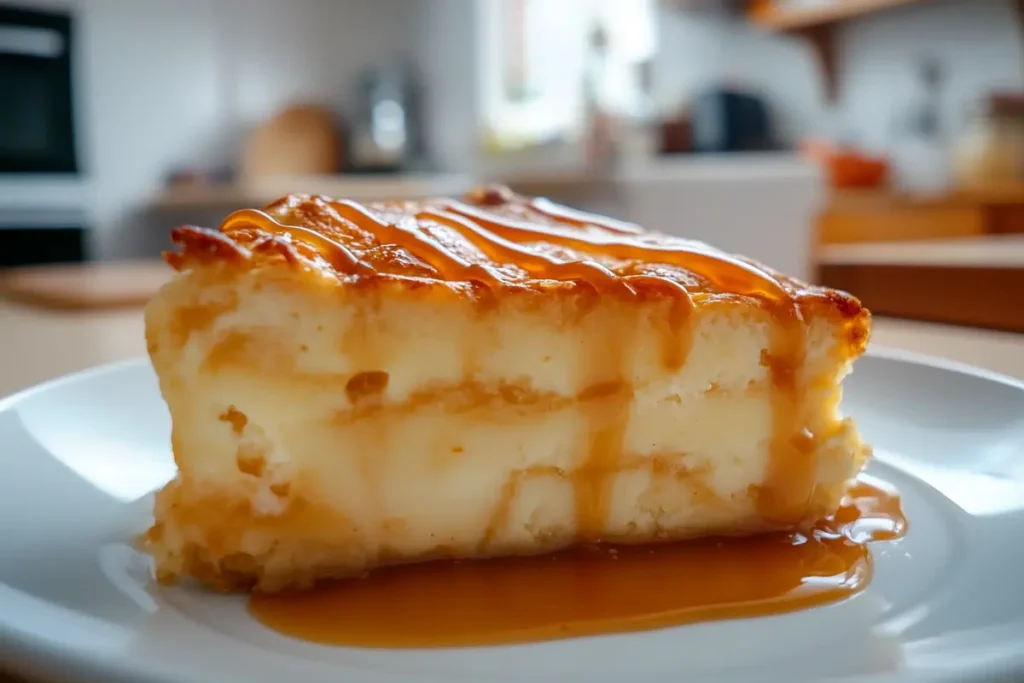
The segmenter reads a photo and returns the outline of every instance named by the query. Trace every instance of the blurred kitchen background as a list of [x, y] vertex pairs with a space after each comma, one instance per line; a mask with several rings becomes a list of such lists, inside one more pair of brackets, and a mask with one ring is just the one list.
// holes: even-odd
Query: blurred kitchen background
[[[748, 254], [786, 272], [851, 291], [895, 328], [908, 319], [1024, 333], [1024, 0], [176, 0], [0, 0], [0, 294], [0, 334], [8, 354], [41, 342], [13, 342], [26, 319], [64, 338], [116, 306], [137, 322], [137, 308], [168, 275], [157, 261], [170, 226], [187, 223], [215, 226], [226, 213], [296, 191], [367, 200], [461, 192], [484, 180]], [[1021, 337], [1005, 334], [984, 356], [1024, 359]], [[906, 346], [924, 345], [925, 328], [904, 324]], [[112, 327], [100, 336], [121, 339]]]

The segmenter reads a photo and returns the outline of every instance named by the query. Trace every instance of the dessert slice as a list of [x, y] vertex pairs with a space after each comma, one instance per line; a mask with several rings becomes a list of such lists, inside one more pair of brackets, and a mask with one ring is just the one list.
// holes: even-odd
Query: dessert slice
[[308, 586], [318, 578], [354, 576], [383, 565], [424, 560], [542, 553], [587, 542], [643, 543], [717, 534], [738, 535], [806, 525], [835, 512], [846, 484], [870, 454], [851, 421], [839, 415], [840, 381], [866, 347], [870, 314], [845, 293], [813, 287], [703, 244], [643, 231], [640, 227], [487, 188], [461, 199], [362, 205], [315, 196], [288, 196], [261, 210], [239, 210], [216, 231], [183, 226], [172, 235], [182, 250], [166, 257], [179, 274], [147, 306], [147, 347], [173, 420], [172, 444], [179, 476], [158, 493], [148, 541], [161, 581], [190, 575], [216, 588], [275, 590]]

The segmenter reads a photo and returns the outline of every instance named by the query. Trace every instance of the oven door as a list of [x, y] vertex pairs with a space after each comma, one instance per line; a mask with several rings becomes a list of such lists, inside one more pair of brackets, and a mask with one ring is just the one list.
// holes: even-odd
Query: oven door
[[74, 137], [71, 64], [71, 18], [66, 14], [0, 8], [0, 94], [0, 169], [0, 173], [74, 173], [78, 171]]

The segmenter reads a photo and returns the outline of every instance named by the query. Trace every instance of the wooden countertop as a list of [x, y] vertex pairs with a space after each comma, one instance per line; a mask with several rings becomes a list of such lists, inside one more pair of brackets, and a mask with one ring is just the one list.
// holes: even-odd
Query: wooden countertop
[[872, 242], [821, 245], [816, 252], [816, 258], [819, 264], [853, 264], [1003, 268], [1024, 268], [1024, 235], [993, 235], [975, 238], [938, 239], [915, 241]]
[[0, 395], [5, 396], [43, 381], [92, 366], [146, 354], [141, 308], [134, 308], [94, 311], [63, 311], [31, 307], [0, 300], [0, 357], [4, 360], [0, 374]]

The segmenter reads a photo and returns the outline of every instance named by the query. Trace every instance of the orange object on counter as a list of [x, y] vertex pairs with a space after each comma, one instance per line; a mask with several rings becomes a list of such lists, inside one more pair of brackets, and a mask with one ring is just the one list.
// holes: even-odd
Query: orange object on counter
[[882, 186], [888, 177], [889, 165], [886, 159], [868, 157], [855, 152], [842, 152], [830, 158], [827, 166], [830, 183], [836, 189], [853, 188], [868, 188]]
[[889, 173], [889, 163], [887, 159], [866, 154], [853, 149], [836, 145], [827, 141], [817, 140], [808, 140], [801, 144], [800, 149], [804, 156], [820, 164], [826, 171], [830, 186], [836, 189], [867, 188], [880, 187], [886, 183]]

